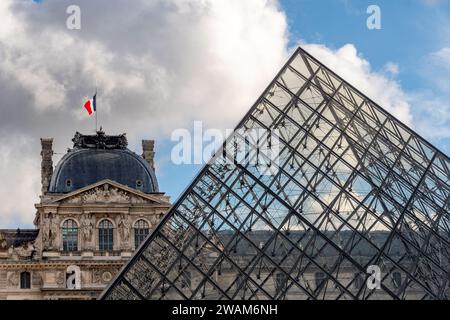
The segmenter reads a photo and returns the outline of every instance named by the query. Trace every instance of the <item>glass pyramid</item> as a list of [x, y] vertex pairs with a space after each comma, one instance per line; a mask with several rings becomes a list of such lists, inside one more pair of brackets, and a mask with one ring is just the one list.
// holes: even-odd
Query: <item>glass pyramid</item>
[[374, 299], [450, 299], [450, 159], [303, 50], [299, 48], [227, 140], [222, 148], [204, 168], [104, 293], [101, 299], [231, 299], [235, 300]]

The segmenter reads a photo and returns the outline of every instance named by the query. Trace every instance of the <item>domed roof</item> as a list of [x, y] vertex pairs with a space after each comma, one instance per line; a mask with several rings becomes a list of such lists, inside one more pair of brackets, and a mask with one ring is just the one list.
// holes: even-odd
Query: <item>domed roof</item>
[[106, 179], [114, 181], [146, 193], [153, 193], [158, 192], [158, 185], [154, 171], [144, 159], [126, 148], [127, 144], [125, 135], [117, 136], [107, 136], [100, 130], [96, 136], [86, 136], [76, 133], [74, 140], [74, 149], [71, 149], [60, 161], [56, 167], [51, 179], [49, 190], [50, 193], [68, 193]]

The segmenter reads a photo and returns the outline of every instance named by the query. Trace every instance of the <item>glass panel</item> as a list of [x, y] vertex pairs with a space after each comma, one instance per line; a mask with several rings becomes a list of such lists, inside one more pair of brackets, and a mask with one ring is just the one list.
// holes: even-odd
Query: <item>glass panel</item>
[[[258, 143], [238, 131], [234, 132], [223, 147], [229, 160], [250, 145], [259, 151], [243, 159], [259, 161], [228, 162], [222, 157], [214, 158], [182, 196], [181, 200], [167, 213], [167, 217], [145, 241], [148, 226], [141, 222], [135, 224], [135, 243], [145, 242], [141, 253], [132, 258], [129, 265], [105, 293], [105, 299], [238, 299], [247, 300], [288, 299], [449, 299], [448, 280], [450, 276], [450, 162], [447, 157], [302, 50], [298, 50], [289, 65], [243, 121], [245, 129], [277, 129], [276, 137], [280, 140], [276, 161], [267, 162], [268, 156], [260, 152]], [[99, 224], [99, 239], [103, 248], [112, 248], [113, 227], [109, 221]], [[368, 266], [377, 266], [381, 272], [381, 286], [379, 290], [369, 290], [364, 284], [372, 274]], [[263, 170], [262, 161], [269, 165], [274, 170]]]

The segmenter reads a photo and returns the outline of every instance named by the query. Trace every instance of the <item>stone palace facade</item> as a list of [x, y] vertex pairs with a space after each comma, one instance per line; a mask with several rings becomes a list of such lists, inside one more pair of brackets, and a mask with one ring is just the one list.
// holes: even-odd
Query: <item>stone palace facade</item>
[[42, 163], [41, 170], [42, 190], [41, 201], [36, 206], [37, 212], [34, 220], [35, 230], [0, 230], [0, 299], [95, 299], [105, 288], [170, 207], [169, 197], [158, 191], [158, 185], [154, 171], [154, 141], [143, 140], [143, 155], [139, 156], [128, 149], [126, 135], [108, 136], [100, 130], [96, 135], [82, 135], [77, 133], [73, 139], [74, 145], [54, 168], [52, 159], [53, 153], [52, 147], [53, 139], [41, 139], [42, 151]]

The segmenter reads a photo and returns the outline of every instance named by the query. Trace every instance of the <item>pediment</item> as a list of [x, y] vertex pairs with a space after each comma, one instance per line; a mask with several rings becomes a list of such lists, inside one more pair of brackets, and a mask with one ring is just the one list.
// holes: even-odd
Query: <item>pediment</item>
[[168, 203], [162, 199], [156, 196], [147, 194], [110, 180], [104, 180], [100, 182], [65, 195], [53, 200], [52, 203], [67, 204], [143, 204], [158, 204], [167, 205]]

